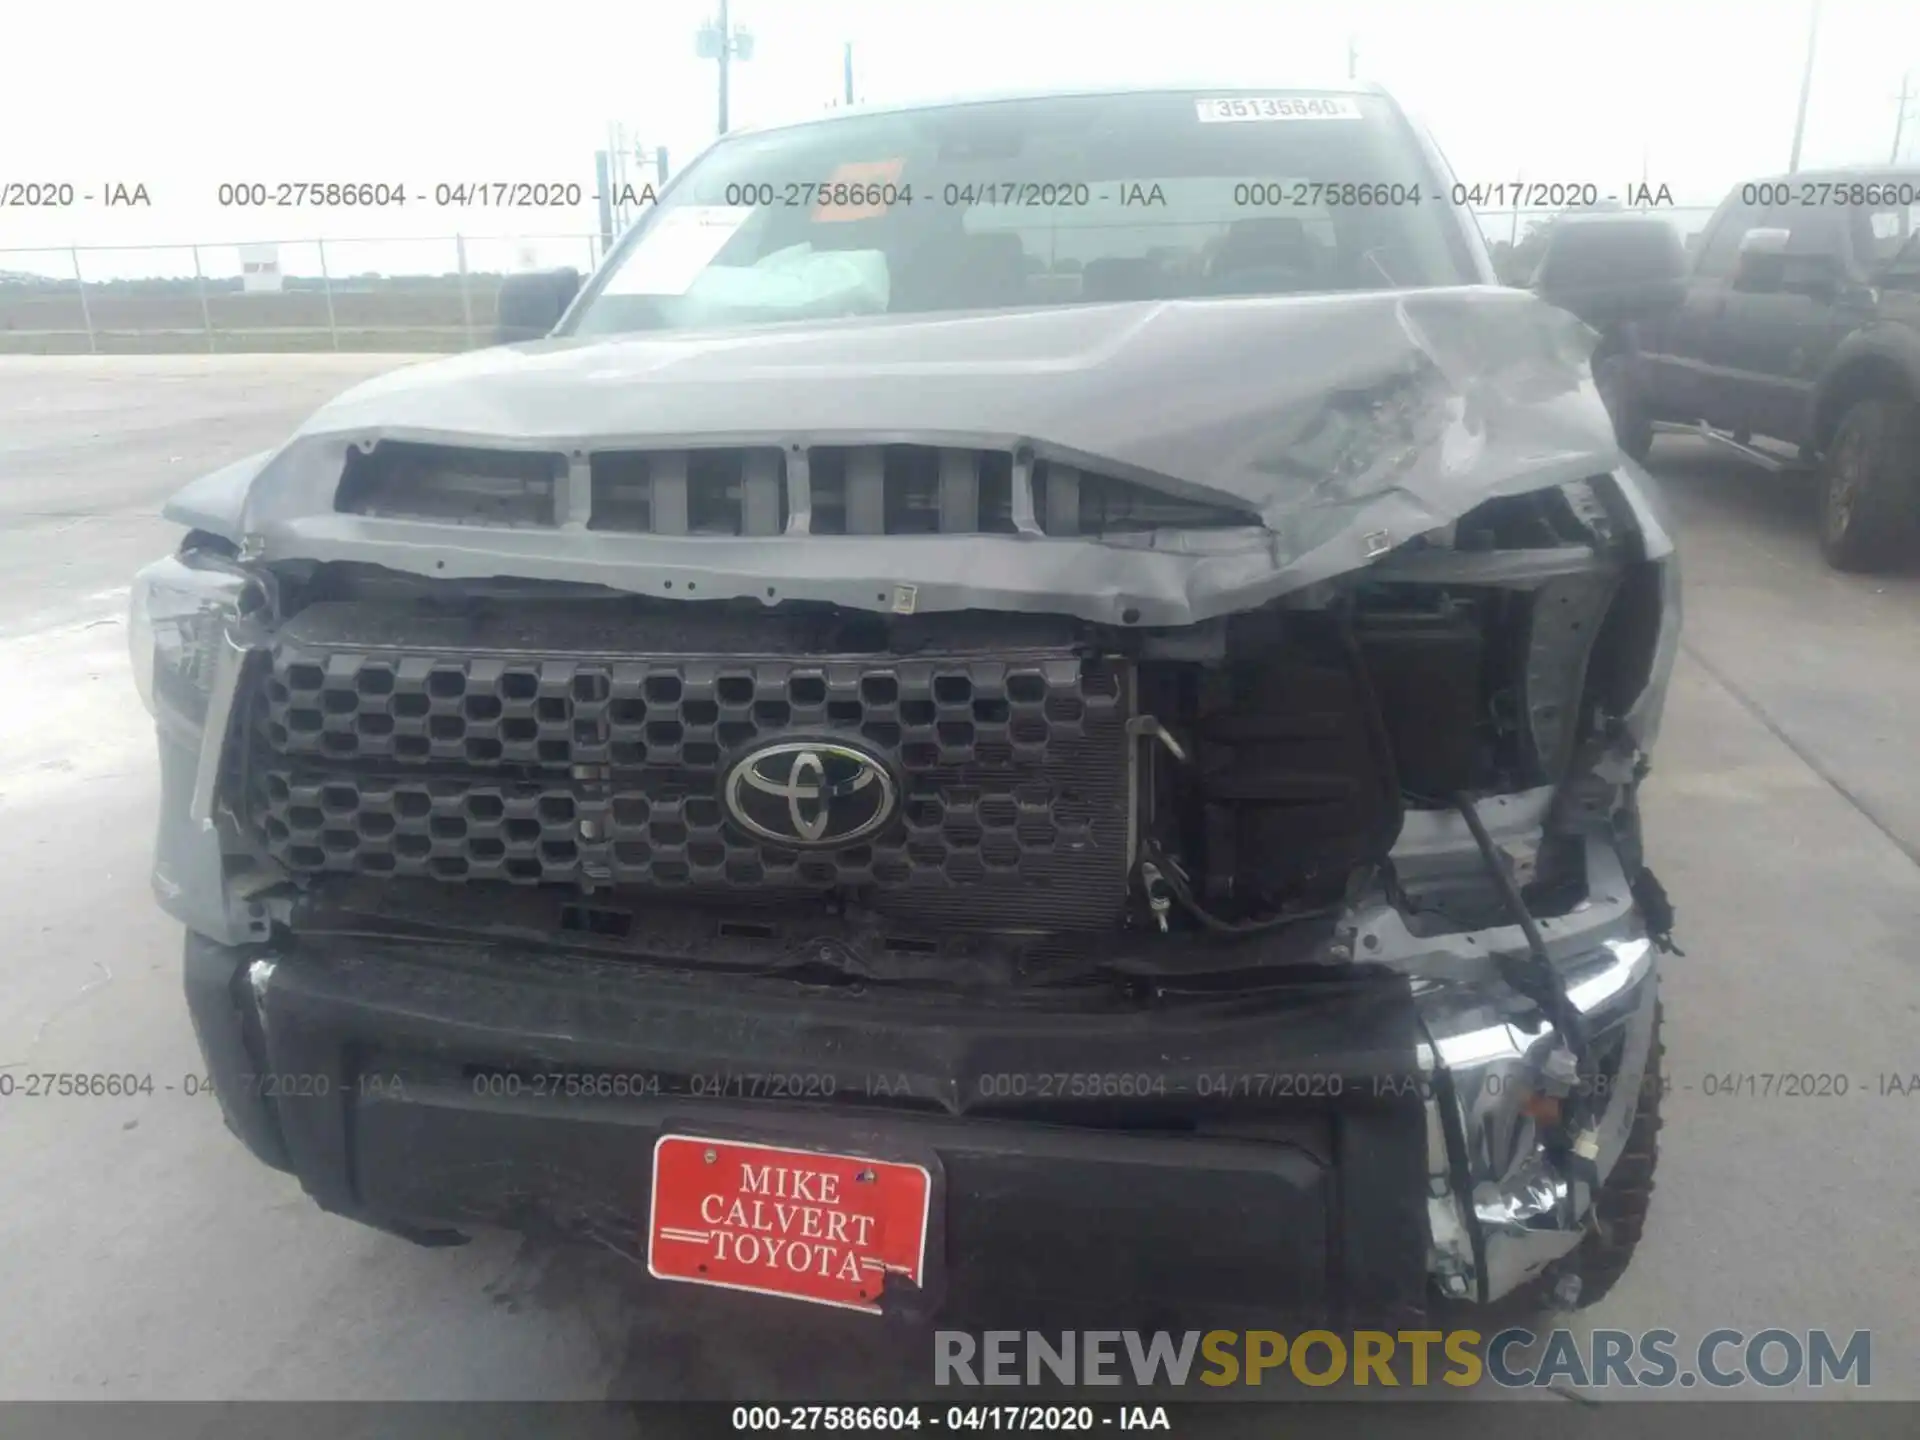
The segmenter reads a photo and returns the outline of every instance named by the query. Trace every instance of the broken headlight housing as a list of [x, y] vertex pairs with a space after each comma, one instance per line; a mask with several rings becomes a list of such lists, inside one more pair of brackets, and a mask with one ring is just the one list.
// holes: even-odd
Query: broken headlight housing
[[144, 703], [161, 728], [197, 734], [204, 727], [219, 654], [230, 624], [261, 604], [258, 582], [220, 557], [185, 551], [147, 566], [135, 576], [131, 591], [128, 632], [134, 680]]

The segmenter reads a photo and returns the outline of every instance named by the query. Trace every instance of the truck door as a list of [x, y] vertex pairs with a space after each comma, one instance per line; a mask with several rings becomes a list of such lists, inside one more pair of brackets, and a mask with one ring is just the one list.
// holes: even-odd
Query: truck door
[[1741, 236], [1759, 219], [1761, 208], [1743, 202], [1737, 188], [1707, 225], [1698, 244], [1684, 300], [1678, 309], [1643, 331], [1642, 346], [1647, 366], [1647, 395], [1657, 418], [1686, 422], [1704, 420], [1719, 427], [1729, 423], [1731, 396], [1713, 362]]
[[1829, 358], [1847, 334], [1870, 318], [1872, 301], [1863, 276], [1852, 254], [1847, 207], [1827, 204], [1774, 207], [1756, 228], [1786, 231], [1785, 245], [1773, 253], [1743, 255], [1737, 264], [1719, 326], [1719, 364], [1732, 397], [1729, 426], [1797, 446], [1810, 440], [1814, 390]]

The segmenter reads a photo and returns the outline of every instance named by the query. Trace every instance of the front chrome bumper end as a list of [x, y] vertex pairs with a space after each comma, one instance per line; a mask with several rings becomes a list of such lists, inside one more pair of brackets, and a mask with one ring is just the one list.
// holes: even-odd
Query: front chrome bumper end
[[[1591, 1221], [1594, 1199], [1589, 1184], [1564, 1172], [1546, 1149], [1525, 1102], [1537, 1092], [1544, 1062], [1558, 1042], [1552, 1026], [1536, 1018], [1523, 1023], [1511, 1018], [1516, 1000], [1504, 987], [1439, 985], [1417, 996], [1429, 1040], [1419, 1051], [1428, 1116], [1430, 1272], [1443, 1295], [1483, 1303], [1508, 1295], [1575, 1249]], [[1602, 937], [1589, 949], [1560, 963], [1568, 994], [1595, 1043], [1618, 1055], [1603, 1075], [1586, 1079], [1597, 1137], [1594, 1169], [1603, 1184], [1623, 1152], [1637, 1111], [1655, 1031], [1658, 994], [1655, 946], [1637, 925], [1630, 932]]]

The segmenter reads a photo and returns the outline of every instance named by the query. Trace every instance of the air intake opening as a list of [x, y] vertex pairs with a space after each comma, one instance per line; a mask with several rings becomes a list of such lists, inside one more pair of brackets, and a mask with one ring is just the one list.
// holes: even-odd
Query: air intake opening
[[590, 460], [591, 511], [588, 526], [594, 530], [672, 535], [769, 536], [781, 533], [788, 519], [783, 453], [775, 448], [714, 447], [681, 451], [612, 451], [595, 453]]
[[351, 448], [334, 502], [338, 513], [496, 527], [552, 527], [556, 522], [557, 487], [567, 462], [558, 453], [485, 450], [405, 442], [380, 441], [370, 451]]
[[1256, 513], [1180, 497], [1136, 483], [1043, 461], [1036, 464], [1033, 479], [1034, 510], [1044, 532], [1054, 536], [1122, 534], [1157, 529], [1201, 529], [1258, 526], [1262, 523]]

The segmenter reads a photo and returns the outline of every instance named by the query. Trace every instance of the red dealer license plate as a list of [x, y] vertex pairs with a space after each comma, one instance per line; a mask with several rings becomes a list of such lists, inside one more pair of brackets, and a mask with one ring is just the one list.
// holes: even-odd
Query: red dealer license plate
[[932, 1186], [930, 1171], [919, 1165], [685, 1135], [666, 1135], [655, 1146], [648, 1254], [649, 1271], [654, 1277], [771, 1294], [879, 1313], [879, 1296], [889, 1271], [922, 1285]]

